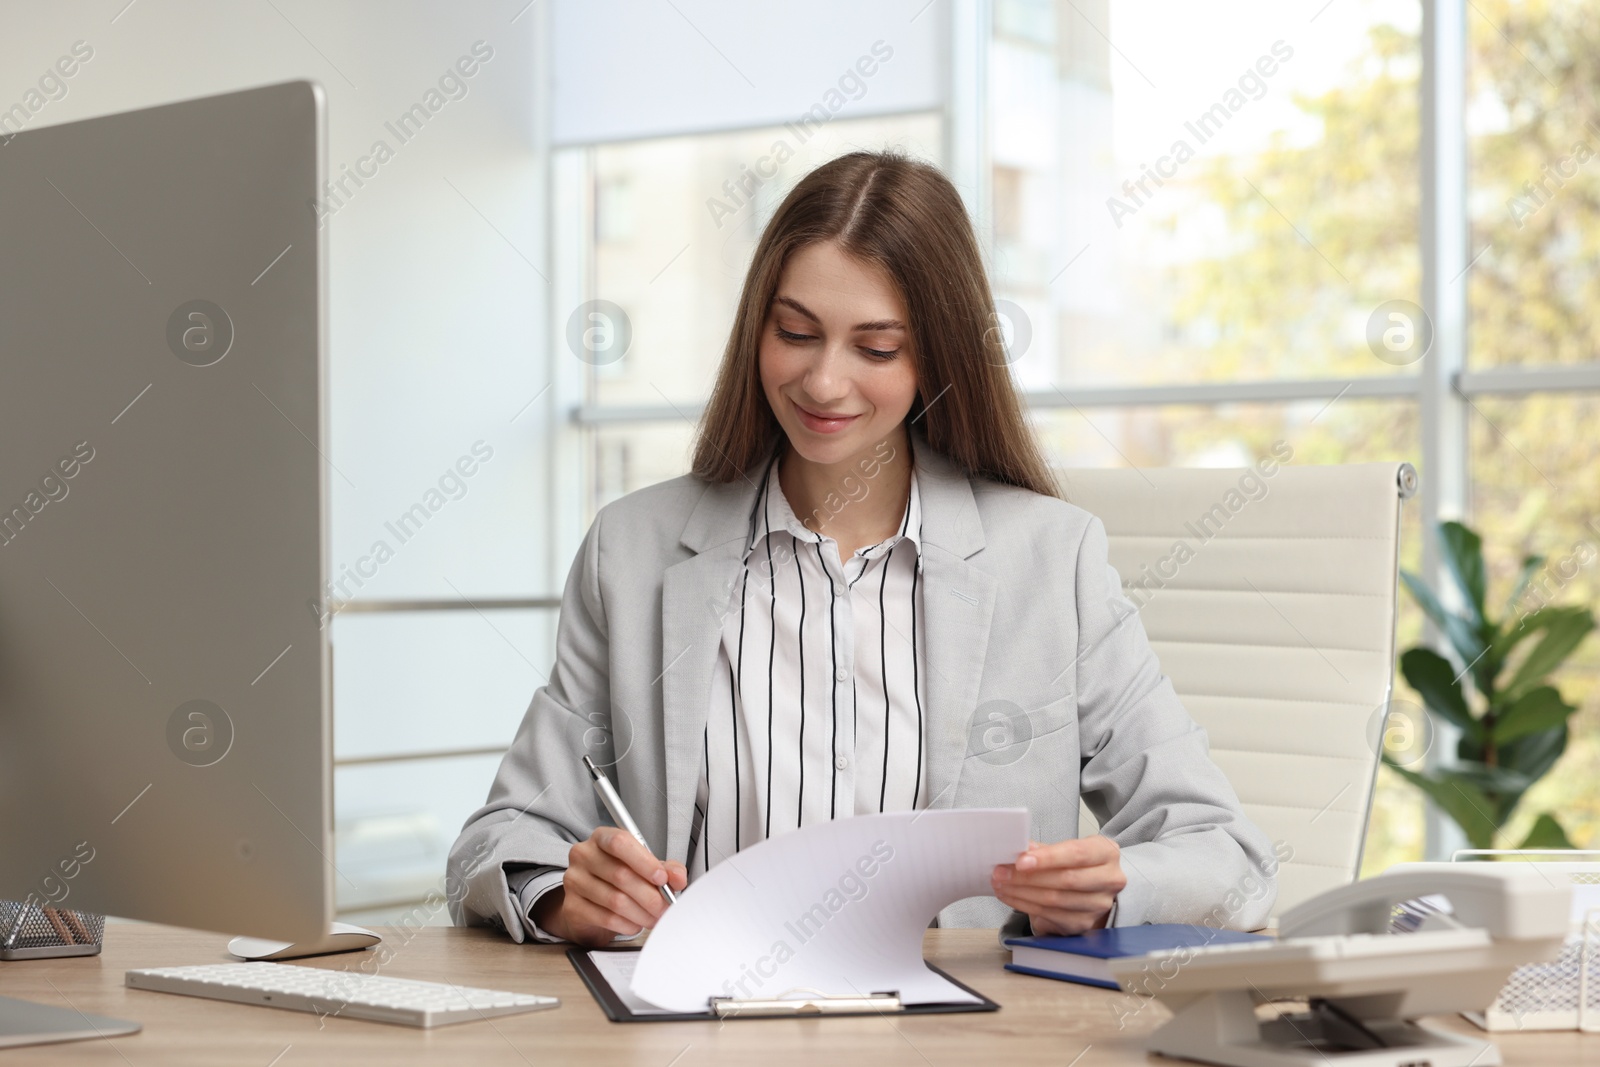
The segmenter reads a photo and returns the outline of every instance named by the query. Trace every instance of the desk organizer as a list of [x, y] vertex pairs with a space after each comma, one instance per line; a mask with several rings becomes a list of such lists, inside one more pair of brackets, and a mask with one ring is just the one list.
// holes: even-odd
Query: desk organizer
[[1548, 1030], [1573, 1030], [1600, 1032], [1600, 861], [1600, 852], [1568, 850], [1461, 850], [1451, 858], [1537, 857], [1541, 869], [1554, 878], [1567, 878], [1575, 894], [1573, 926], [1560, 956], [1555, 960], [1524, 965], [1514, 970], [1494, 1002], [1483, 1013], [1464, 1013], [1469, 1020], [1487, 1031]]
[[105, 922], [104, 916], [70, 909], [11, 901], [0, 900], [0, 960], [19, 960], [100, 954]]

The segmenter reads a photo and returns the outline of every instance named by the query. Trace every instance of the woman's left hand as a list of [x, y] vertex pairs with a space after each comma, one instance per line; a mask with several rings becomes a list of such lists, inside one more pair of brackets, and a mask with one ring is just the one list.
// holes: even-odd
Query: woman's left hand
[[1072, 935], [1104, 926], [1117, 895], [1128, 883], [1120, 864], [1120, 849], [1114, 841], [1099, 835], [1049, 844], [1033, 842], [1015, 863], [995, 866], [991, 878], [995, 896], [1004, 903], [1029, 915], [1035, 935]]

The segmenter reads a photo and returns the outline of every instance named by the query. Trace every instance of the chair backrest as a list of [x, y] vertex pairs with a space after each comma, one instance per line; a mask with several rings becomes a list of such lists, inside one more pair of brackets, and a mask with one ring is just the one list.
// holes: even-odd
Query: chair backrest
[[1213, 757], [1237, 790], [1245, 811], [1275, 842], [1286, 842], [1293, 853], [1280, 869], [1276, 913], [1358, 876], [1393, 676], [1400, 501], [1415, 491], [1416, 475], [1408, 463], [1294, 467], [1268, 463], [1264, 468], [1061, 470], [1069, 500], [1101, 518], [1108, 532], [1110, 556], [1166, 673], [1189, 712], [1208, 733]]

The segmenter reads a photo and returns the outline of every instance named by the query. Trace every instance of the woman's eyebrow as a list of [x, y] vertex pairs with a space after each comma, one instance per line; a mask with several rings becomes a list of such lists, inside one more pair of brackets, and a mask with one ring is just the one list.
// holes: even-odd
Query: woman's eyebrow
[[[873, 332], [905, 329], [904, 321], [896, 319], [879, 319], [857, 324], [853, 329], [858, 332]], [[775, 296], [774, 303], [787, 307], [811, 321], [820, 324], [821, 320], [816, 314], [795, 299], [784, 296]]]

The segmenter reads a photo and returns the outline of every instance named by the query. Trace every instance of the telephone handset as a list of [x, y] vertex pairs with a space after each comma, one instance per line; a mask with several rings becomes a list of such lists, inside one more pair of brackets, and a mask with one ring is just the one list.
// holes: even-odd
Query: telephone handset
[[[1174, 1018], [1150, 1035], [1148, 1050], [1171, 1056], [1239, 1067], [1307, 1067], [1349, 1060], [1370, 1067], [1427, 1063], [1435, 1067], [1488, 1067], [1501, 1063], [1497, 1048], [1488, 1042], [1429, 1030], [1410, 1021], [1422, 1016], [1482, 1009], [1492, 1003], [1511, 971], [1524, 963], [1556, 958], [1567, 932], [1571, 890], [1526, 864], [1403, 863], [1377, 877], [1342, 886], [1298, 905], [1280, 916], [1277, 941], [1194, 949], [1170, 976], [1163, 958], [1159, 982], [1150, 982], [1151, 956], [1110, 960], [1111, 972], [1125, 988], [1150, 992], [1174, 1011]], [[1256, 1005], [1281, 1000], [1309, 1001], [1310, 1011], [1263, 1022], [1256, 1018]], [[1392, 933], [1396, 911], [1423, 916], [1412, 932]]]
[[1420, 898], [1438, 896], [1449, 899], [1449, 918], [1423, 923], [1422, 930], [1440, 927], [1482, 929], [1493, 939], [1521, 941], [1564, 938], [1571, 888], [1557, 886], [1541, 873], [1523, 864], [1409, 863], [1391, 867], [1380, 876], [1330, 890], [1285, 912], [1278, 921], [1279, 939], [1324, 935], [1387, 934], [1396, 908]]

